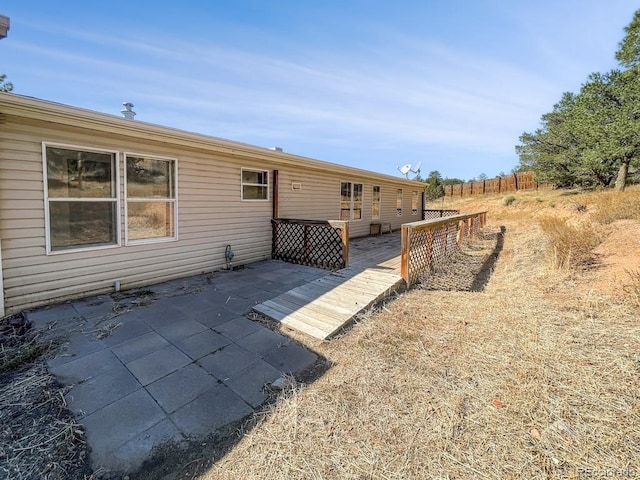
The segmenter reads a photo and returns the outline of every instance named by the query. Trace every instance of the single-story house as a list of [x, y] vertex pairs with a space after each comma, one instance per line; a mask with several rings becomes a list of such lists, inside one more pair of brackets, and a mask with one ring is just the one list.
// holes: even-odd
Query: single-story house
[[424, 206], [423, 185], [419, 182], [298, 156], [275, 149], [259, 147], [8, 93], [0, 93], [0, 252], [1, 284], [0, 315], [14, 313], [23, 309], [87, 295], [111, 292], [118, 287], [126, 289], [222, 269], [226, 267], [225, 248], [231, 245], [234, 266], [269, 259], [272, 251], [272, 217], [324, 220], [348, 220], [350, 237], [369, 235], [371, 222], [383, 222], [395, 229], [408, 222], [421, 219]]

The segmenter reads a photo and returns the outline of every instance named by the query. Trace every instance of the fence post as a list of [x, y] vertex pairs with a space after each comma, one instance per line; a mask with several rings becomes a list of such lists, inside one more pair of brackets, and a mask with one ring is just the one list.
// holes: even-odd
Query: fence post
[[272, 226], [272, 257], [275, 257], [278, 251], [279, 246], [278, 237], [278, 221], [274, 219], [271, 220]]
[[411, 284], [410, 274], [409, 255], [410, 246], [411, 242], [411, 228], [406, 225], [402, 225], [401, 230], [401, 275], [405, 282], [408, 288]]
[[342, 229], [341, 236], [343, 251], [343, 256], [345, 265], [345, 269], [348, 265], [349, 261], [349, 222], [345, 221]]

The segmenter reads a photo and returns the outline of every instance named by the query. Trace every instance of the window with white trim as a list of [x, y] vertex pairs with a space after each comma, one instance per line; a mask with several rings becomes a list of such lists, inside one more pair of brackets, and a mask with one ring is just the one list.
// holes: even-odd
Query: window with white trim
[[372, 186], [372, 219], [380, 219], [381, 192], [381, 186]]
[[362, 207], [363, 183], [341, 182], [341, 193], [340, 220], [362, 220]]
[[119, 210], [118, 193], [118, 161], [116, 152], [78, 147], [49, 144], [43, 144], [43, 158], [44, 166], [46, 231], [47, 253], [79, 249], [115, 246], [119, 244], [118, 214]]
[[132, 154], [125, 154], [126, 234], [126, 240], [128, 244], [162, 240], [173, 240], [177, 239], [176, 169], [177, 161], [173, 159]]
[[268, 200], [269, 196], [268, 189], [269, 188], [268, 171], [248, 169], [243, 168], [241, 172], [241, 199], [249, 201], [263, 201]]
[[412, 215], [418, 215], [419, 191], [412, 191]]
[[397, 196], [396, 215], [400, 217], [401, 217], [403, 213], [402, 211], [403, 209], [403, 190], [398, 188], [397, 192]]

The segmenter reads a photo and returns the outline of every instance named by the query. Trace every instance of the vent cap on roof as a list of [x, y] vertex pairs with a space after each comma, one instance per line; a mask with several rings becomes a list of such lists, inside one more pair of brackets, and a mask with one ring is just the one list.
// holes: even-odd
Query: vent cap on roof
[[136, 112], [132, 111], [133, 106], [135, 105], [130, 102], [124, 102], [123, 105], [123, 110], [121, 110], [121, 113], [124, 118], [130, 119], [134, 119]]

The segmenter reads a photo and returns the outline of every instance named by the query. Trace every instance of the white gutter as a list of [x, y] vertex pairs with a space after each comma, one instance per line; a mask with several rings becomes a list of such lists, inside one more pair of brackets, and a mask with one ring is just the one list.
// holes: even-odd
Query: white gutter
[[13, 115], [108, 133], [171, 143], [185, 147], [196, 148], [239, 157], [253, 158], [257, 155], [281, 164], [294, 167], [303, 166], [322, 171], [330, 171], [367, 178], [391, 181], [403, 184], [424, 187], [424, 183], [393, 176], [296, 155], [288, 153], [205, 135], [139, 121], [132, 122], [121, 117], [14, 94], [0, 92], [0, 115]]

